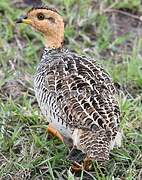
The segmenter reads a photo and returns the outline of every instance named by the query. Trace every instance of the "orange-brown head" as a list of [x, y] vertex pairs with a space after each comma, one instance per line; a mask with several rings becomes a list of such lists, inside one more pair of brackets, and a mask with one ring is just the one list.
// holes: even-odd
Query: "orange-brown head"
[[39, 31], [43, 33], [46, 39], [46, 46], [49, 48], [57, 48], [62, 47], [62, 46], [64, 39], [64, 23], [63, 19], [59, 13], [56, 10], [45, 7], [37, 7], [29, 10], [25, 16], [21, 16], [17, 21], [17, 23], [24, 23], [29, 24], [33, 27]]

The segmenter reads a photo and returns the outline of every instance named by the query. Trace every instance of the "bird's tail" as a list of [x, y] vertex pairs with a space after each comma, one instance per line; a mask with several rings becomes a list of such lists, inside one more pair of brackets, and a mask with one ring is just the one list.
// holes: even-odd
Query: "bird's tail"
[[92, 132], [87, 130], [83, 130], [81, 135], [80, 138], [80, 149], [85, 153], [91, 158], [99, 162], [101, 161], [102, 162], [109, 160], [110, 146], [110, 140], [108, 138], [105, 130], [101, 129], [101, 130], [96, 132]]

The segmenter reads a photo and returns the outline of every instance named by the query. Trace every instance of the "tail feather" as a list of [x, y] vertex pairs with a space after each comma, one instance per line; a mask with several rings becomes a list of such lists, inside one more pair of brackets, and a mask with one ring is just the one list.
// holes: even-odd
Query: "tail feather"
[[95, 160], [100, 161], [105, 161], [109, 160], [110, 146], [110, 141], [107, 136], [105, 130], [101, 129], [101, 130], [96, 132], [88, 131], [82, 131], [82, 133], [80, 137], [80, 149], [82, 149], [86, 154], [87, 152], [87, 156], [88, 156]]

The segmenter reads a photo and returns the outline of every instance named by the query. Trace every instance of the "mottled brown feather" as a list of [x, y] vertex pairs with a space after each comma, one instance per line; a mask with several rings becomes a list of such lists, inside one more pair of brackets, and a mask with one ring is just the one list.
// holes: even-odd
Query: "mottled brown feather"
[[[85, 57], [81, 57], [75, 54], [64, 49], [58, 49], [49, 51], [45, 50], [42, 60], [38, 68], [38, 72], [35, 79], [35, 88], [37, 96], [39, 103], [44, 115], [46, 116], [46, 111], [50, 111], [49, 121], [54, 124], [55, 123], [56, 128], [60, 131], [63, 136], [67, 136], [60, 128], [58, 129], [59, 123], [65, 126], [67, 131], [71, 131], [72, 135], [75, 129], [80, 129], [79, 141], [78, 148], [79, 149], [88, 154], [93, 158], [99, 160], [107, 160], [109, 155], [110, 147], [109, 149], [110, 143], [115, 137], [118, 131], [119, 118], [120, 114], [119, 107], [117, 102], [115, 98], [115, 88], [109, 75], [105, 72], [103, 68], [97, 65], [95, 61], [89, 60], [91, 59]], [[49, 96], [53, 100], [48, 100], [48, 103], [44, 103], [45, 98], [41, 99], [39, 94], [41, 93], [45, 96]], [[42, 71], [42, 82], [37, 81], [41, 75]], [[43, 91], [43, 87], [48, 90], [45, 94]], [[43, 84], [38, 86], [37, 84]], [[58, 119], [58, 122], [54, 119]]]

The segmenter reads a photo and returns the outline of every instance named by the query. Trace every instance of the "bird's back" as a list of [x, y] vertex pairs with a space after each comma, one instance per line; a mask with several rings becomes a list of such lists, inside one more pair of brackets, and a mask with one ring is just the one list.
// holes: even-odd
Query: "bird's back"
[[[115, 137], [118, 131], [119, 118], [120, 114], [119, 107], [117, 102], [115, 98], [115, 88], [109, 75], [105, 72], [103, 68], [97, 65], [95, 61], [93, 61], [88, 58], [80, 56], [74, 53], [68, 51], [64, 49], [55, 49], [49, 50], [45, 49], [42, 59], [38, 67], [37, 73], [35, 77], [35, 90], [39, 105], [44, 115], [60, 132], [64, 136], [73, 137], [74, 130], [77, 129], [81, 130], [79, 137], [79, 148], [83, 150], [92, 154], [96, 154], [96, 151], [100, 151], [100, 153], [103, 153], [103, 148], [106, 149], [106, 157], [109, 153], [109, 149], [110, 143]], [[99, 155], [93, 157], [101, 157]]]

